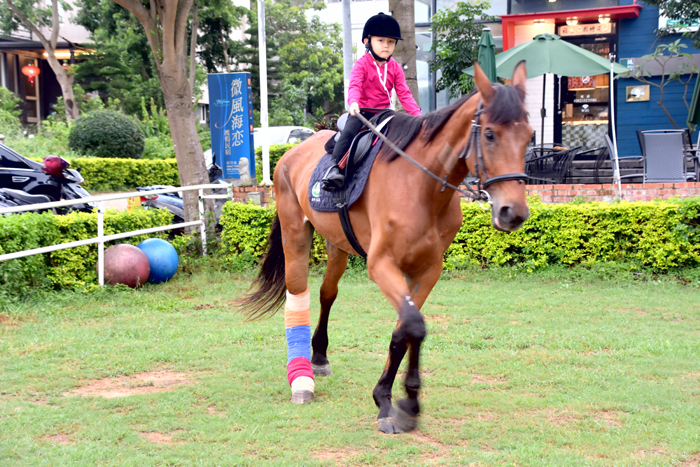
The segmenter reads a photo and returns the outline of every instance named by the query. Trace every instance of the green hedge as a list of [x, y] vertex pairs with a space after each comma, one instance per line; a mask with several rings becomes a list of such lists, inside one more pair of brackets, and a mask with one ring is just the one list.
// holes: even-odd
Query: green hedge
[[[276, 165], [280, 158], [290, 149], [297, 144], [274, 144], [269, 146], [270, 168], [270, 178], [272, 179]], [[256, 175], [257, 180], [261, 182], [263, 173], [262, 164], [262, 146], [255, 149]]]
[[[445, 269], [457, 269], [472, 266], [484, 266], [521, 265], [531, 269], [557, 264], [571, 265], [623, 261], [659, 271], [667, 271], [674, 268], [700, 266], [700, 198], [652, 202], [624, 202], [611, 204], [594, 202], [547, 205], [535, 197], [530, 200], [531, 216], [519, 231], [511, 233], [498, 232], [491, 225], [491, 214], [473, 203], [462, 203], [464, 218], [462, 227], [445, 255]], [[229, 202], [225, 207], [221, 222], [224, 227], [222, 242], [229, 255], [244, 253], [259, 257], [262, 253], [275, 208], [265, 208]], [[312, 260], [317, 263], [325, 260], [324, 242], [316, 235]]]
[[[23, 294], [34, 288], [70, 288], [88, 290], [97, 287], [97, 244], [92, 244], [28, 257], [0, 262], [0, 294], [17, 295]], [[66, 215], [61, 215], [28, 213], [0, 216], [0, 254], [4, 254], [24, 250], [81, 240], [96, 236], [97, 232], [97, 213], [74, 212]], [[148, 228], [172, 223], [173, 215], [167, 210], [151, 210], [137, 209], [128, 211], [120, 211], [108, 210], [104, 215], [104, 235]], [[161, 233], [124, 239], [108, 244], [121, 243], [137, 244], [147, 238], [165, 235]]]
[[167, 185], [180, 186], [180, 182], [177, 163], [176, 159], [154, 160], [116, 159], [100, 158], [77, 158], [68, 159], [71, 163], [71, 168], [81, 167], [81, 174], [85, 180], [85, 185], [88, 190], [113, 191], [152, 185]]

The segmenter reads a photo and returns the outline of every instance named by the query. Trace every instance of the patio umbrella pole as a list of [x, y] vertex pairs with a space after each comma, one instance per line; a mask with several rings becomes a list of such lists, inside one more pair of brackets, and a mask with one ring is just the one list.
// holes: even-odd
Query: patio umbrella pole
[[618, 198], [622, 200], [621, 183], [617, 145], [615, 124], [614, 93], [614, 72], [613, 68], [615, 61], [615, 56], [611, 54], [610, 57], [610, 81], [609, 85], [610, 95], [610, 117], [612, 132], [613, 148], [614, 152], [613, 169], [613, 184], [617, 183], [618, 189]]
[[544, 138], [544, 120], [546, 116], [545, 98], [546, 92], [546, 74], [543, 74], [543, 93], [541, 113], [541, 154], [543, 154]]

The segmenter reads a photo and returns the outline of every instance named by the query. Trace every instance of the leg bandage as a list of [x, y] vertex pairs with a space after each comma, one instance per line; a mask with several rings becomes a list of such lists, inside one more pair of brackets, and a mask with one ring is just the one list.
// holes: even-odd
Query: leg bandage
[[287, 365], [288, 381], [291, 386], [292, 392], [299, 390], [306, 390], [314, 392], [315, 386], [312, 368], [310, 363], [311, 351], [310, 308], [310, 292], [308, 288], [304, 293], [295, 296], [286, 291], [285, 318], [286, 337], [288, 346], [288, 360]]

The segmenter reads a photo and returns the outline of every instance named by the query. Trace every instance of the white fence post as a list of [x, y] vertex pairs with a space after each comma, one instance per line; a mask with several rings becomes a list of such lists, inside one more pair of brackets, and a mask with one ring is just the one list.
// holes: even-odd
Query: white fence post
[[98, 205], [97, 216], [97, 228], [98, 250], [98, 282], [100, 287], [104, 287], [104, 215], [103, 217], [104, 209], [104, 202], [100, 202]]
[[198, 201], [199, 209], [199, 214], [201, 225], [200, 229], [201, 229], [202, 248], [203, 256], [206, 256], [206, 252], [207, 248], [206, 243], [206, 224], [204, 216], [204, 204], [203, 200], [204, 194], [204, 190], [200, 188], [199, 191]]

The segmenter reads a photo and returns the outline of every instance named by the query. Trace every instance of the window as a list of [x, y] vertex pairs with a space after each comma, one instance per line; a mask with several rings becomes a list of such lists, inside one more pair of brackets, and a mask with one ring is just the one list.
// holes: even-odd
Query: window
[[15, 154], [11, 151], [3, 147], [0, 147], [0, 168], [8, 168], [19, 169], [34, 170], [22, 160], [22, 158]]

